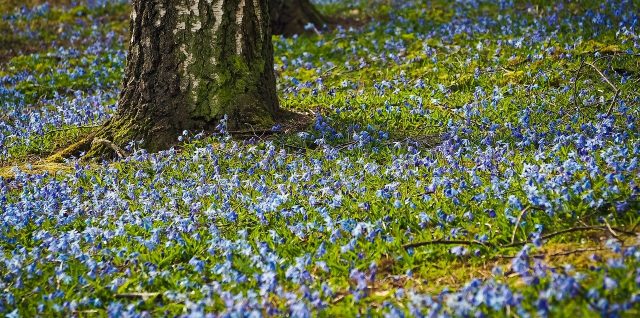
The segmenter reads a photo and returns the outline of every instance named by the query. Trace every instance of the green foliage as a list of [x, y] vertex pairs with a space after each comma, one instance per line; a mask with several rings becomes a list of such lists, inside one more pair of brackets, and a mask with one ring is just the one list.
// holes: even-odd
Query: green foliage
[[[79, 283], [77, 277], [87, 274], [85, 265], [78, 259], [65, 260], [66, 273], [74, 277], [66, 284], [55, 276], [60, 263], [53, 261], [37, 267], [43, 274], [24, 280], [23, 288], [11, 288], [22, 316], [36, 316], [36, 303], [44, 303], [44, 315], [59, 315], [52, 305], [85, 297], [99, 297], [104, 304], [87, 308], [104, 317], [107, 303], [118, 300], [155, 315], [184, 315], [187, 301], [202, 299], [202, 286], [223, 280], [227, 291], [238, 293], [259, 289], [255, 279], [229, 281], [222, 271], [212, 270], [232, 257], [234, 270], [251, 279], [262, 272], [251, 264], [252, 253], [209, 251], [213, 239], [248, 242], [250, 252], [262, 241], [283, 260], [274, 270], [284, 291], [296, 293], [301, 285], [286, 279], [286, 268], [302, 255], [313, 255], [324, 242], [328, 251], [316, 260], [327, 262], [328, 273], [314, 263], [307, 267], [314, 279], [314, 291], [325, 281], [335, 292], [321, 316], [383, 315], [385, 303], [404, 305], [399, 288], [433, 294], [462, 287], [474, 278], [495, 279], [522, 293], [529, 314], [539, 310], [532, 300], [554, 287], [553, 274], [585, 272], [584, 286], [592, 286], [608, 299], [620, 301], [638, 292], [633, 260], [625, 259], [626, 268], [608, 267], [607, 260], [619, 255], [601, 248], [604, 231], [577, 231], [553, 237], [531, 253], [545, 257], [554, 272], [531, 286], [511, 271], [508, 276], [491, 273], [493, 267], [507, 268], [522, 246], [507, 246], [513, 241], [527, 241], [541, 226], [545, 234], [572, 228], [577, 224], [598, 225], [604, 219], [613, 227], [633, 231], [640, 220], [638, 202], [632, 200], [639, 178], [631, 172], [623, 179], [607, 180], [604, 175], [612, 172], [606, 152], [595, 153], [593, 165], [604, 170], [596, 176], [583, 169], [566, 180], [567, 199], [550, 214], [533, 209], [517, 223], [516, 218], [525, 208], [515, 209], [507, 198], [514, 197], [526, 202], [530, 178], [523, 173], [530, 165], [559, 167], [537, 186], [553, 183], [567, 163], [577, 158], [575, 144], [560, 145], [552, 152], [539, 151], [556, 145], [523, 144], [510, 128], [524, 121], [540, 135], [555, 134], [555, 126], [574, 133], [595, 122], [618, 101], [626, 101], [631, 118], [638, 118], [638, 56], [624, 54], [634, 46], [632, 36], [616, 34], [615, 29], [587, 23], [578, 29], [569, 23], [563, 31], [535, 42], [531, 46], [504, 44], [528, 36], [535, 30], [515, 27], [505, 16], [528, 22], [553, 13], [554, 1], [518, 2], [515, 7], [499, 10], [497, 4], [482, 2], [467, 18], [474, 21], [490, 15], [497, 23], [484, 32], [460, 33], [452, 37], [427, 35], [456, 17], [451, 2], [442, 0], [402, 6], [386, 1], [329, 4], [322, 7], [325, 12], [384, 24], [356, 34], [337, 30], [291, 38], [275, 38], [276, 66], [282, 108], [323, 116], [323, 121], [340, 133], [323, 140], [337, 149], [337, 160], [326, 160], [327, 152], [312, 139], [291, 131], [262, 140], [234, 141], [217, 136], [190, 140], [175, 150], [160, 170], [155, 161], [129, 159], [83, 170], [73, 185], [74, 196], [93, 202], [82, 194], [85, 189], [110, 188], [127, 207], [108, 217], [82, 214], [66, 224], [36, 217], [22, 228], [8, 229], [0, 243], [0, 253], [39, 245], [35, 235], [42, 230], [54, 236], [95, 227], [110, 231], [126, 231], [100, 248], [122, 252], [104, 258], [119, 271]], [[76, 90], [117, 88], [122, 75], [123, 61], [108, 56], [84, 54], [60, 62], [54, 55], [34, 54], [13, 57], [0, 71], [4, 75], [37, 74], [33, 81], [20, 81], [15, 87], [33, 107], [48, 107], [35, 102], [57, 94], [68, 97]], [[442, 188], [430, 193], [424, 188], [436, 178], [437, 169], [416, 164], [399, 167], [389, 164], [410, 155], [407, 138], [420, 142], [414, 150], [432, 159], [438, 167], [477, 167], [475, 154], [461, 153], [452, 164], [450, 155], [433, 149], [446, 141], [450, 123], [465, 123], [464, 143], [477, 146], [497, 140], [510, 149], [507, 162], [495, 157], [495, 169], [474, 169], [483, 187], [473, 187], [469, 171], [455, 170], [441, 177], [470, 188], [456, 196], [457, 204]], [[9, 150], [12, 165], [34, 154], [40, 156], [84, 136], [89, 129], [68, 125], [65, 129], [14, 142]], [[325, 223], [327, 217], [378, 224], [384, 232], [371, 240], [357, 239], [352, 250], [341, 250], [349, 242], [349, 231], [341, 230], [335, 239], [325, 232], [312, 230], [298, 236], [290, 228], [299, 223], [311, 228]], [[190, 212], [190, 205], [181, 199], [202, 184], [218, 187], [214, 195], [197, 198], [207, 212], [228, 204], [238, 217], [232, 221], [222, 216]], [[467, 241], [487, 234], [487, 245], [469, 246], [469, 253], [460, 256], [451, 252], [452, 245], [431, 245], [406, 250], [403, 244], [451, 238], [453, 230]], [[587, 297], [552, 299], [551, 316], [596, 316], [602, 313], [590, 309]], [[270, 210], [261, 220], [251, 206], [264, 194], [251, 185], [260, 183], [286, 194], [288, 200], [277, 209], [290, 215]], [[373, 263], [380, 270], [370, 294], [358, 301], [354, 295], [355, 283], [349, 276], [353, 268], [365, 272]], [[95, 12], [84, 7], [52, 12], [48, 18], [66, 22], [77, 16], [125, 16], [127, 6], [117, 6]], [[325, 187], [328, 194], [335, 187], [342, 199], [340, 206], [323, 214], [309, 199], [308, 191]], [[150, 248], [143, 243], [159, 231], [175, 232], [181, 227], [177, 218], [188, 219], [192, 228], [160, 248]], [[172, 211], [176, 219], [156, 220], [159, 210], [145, 212], [143, 200], [159, 185], [164, 194], [153, 202]], [[568, 2], [559, 19], [568, 19], [599, 7], [600, 1]], [[364, 130], [371, 134], [388, 131], [389, 135], [357, 148], [353, 133]], [[631, 137], [623, 142], [606, 141], [607, 146], [634, 150], [639, 132], [626, 131]], [[290, 169], [302, 175], [307, 168], [320, 170], [308, 180], [285, 181]], [[502, 187], [505, 194], [480, 201], [474, 198], [485, 193], [484, 186]], [[357, 179], [358, 188], [342, 189], [339, 177], [327, 182], [325, 175]], [[399, 197], [385, 198], [377, 192], [395, 181]], [[557, 254], [581, 248], [594, 248], [595, 257]], [[480, 306], [480, 311], [491, 316], [511, 316], [517, 313]], [[60, 67], [90, 70], [75, 78], [55, 70]], [[206, 264], [206, 275], [193, 270], [189, 263], [195, 256]], [[233, 177], [238, 177], [237, 196], [223, 197]], [[224, 300], [216, 296], [206, 309], [214, 311], [225, 310]], [[360, 162], [379, 164], [384, 174], [367, 173]], [[7, 204], [18, 200], [27, 191], [12, 189], [7, 196]], [[605, 277], [614, 277], [619, 287], [611, 291], [603, 288]], [[470, 104], [483, 106], [481, 115], [465, 115]], [[604, 69], [620, 91], [616, 93], [599, 73]], [[43, 300], [43, 295], [62, 290], [62, 300]], [[78, 248], [97, 254], [96, 242], [86, 242]], [[286, 301], [273, 296], [273, 305], [286, 313]], [[316, 127], [303, 127], [316, 138], [325, 137]], [[629, 202], [629, 212], [618, 212], [616, 202]], [[283, 163], [258, 167], [263, 157]], [[626, 246], [639, 244], [635, 238], [619, 237]], [[591, 188], [583, 194], [576, 186], [588, 181]], [[184, 295], [185, 299], [170, 299], [167, 290]], [[130, 211], [136, 221], [120, 226]], [[626, 312], [630, 317], [639, 314], [637, 304]], [[122, 281], [113, 291], [106, 287], [116, 279]], [[502, 28], [514, 28], [515, 34], [501, 35]], [[432, 221], [422, 222], [419, 213], [426, 212]], [[606, 203], [595, 209], [592, 201], [602, 199]], [[563, 195], [550, 190], [544, 193], [554, 198]], [[328, 203], [334, 194], [316, 199]], [[412, 172], [395, 176], [392, 169]], [[162, 275], [149, 277], [150, 267]], [[127, 185], [136, 185], [135, 190], [125, 194]], [[494, 178], [512, 173], [507, 181]], [[64, 176], [48, 176], [63, 183]], [[293, 213], [294, 208], [303, 208], [306, 213]], [[620, 74], [630, 77], [626, 82], [620, 81]], [[490, 123], [505, 124], [492, 130]], [[83, 315], [82, 311], [61, 314]], [[212, 146], [211, 155], [202, 150]]]

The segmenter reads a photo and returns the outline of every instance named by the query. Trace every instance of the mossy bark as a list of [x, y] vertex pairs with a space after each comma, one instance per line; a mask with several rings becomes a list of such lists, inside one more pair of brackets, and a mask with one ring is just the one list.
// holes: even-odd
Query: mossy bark
[[282, 34], [288, 36], [296, 34], [301, 34], [305, 32], [305, 26], [310, 23], [320, 28], [329, 21], [314, 7], [309, 0], [268, 0], [269, 5], [272, 29], [274, 34]]
[[[121, 147], [133, 140], [143, 140], [143, 146], [150, 151], [165, 149], [174, 143], [182, 130], [198, 131], [212, 129], [223, 116], [228, 115], [230, 127], [256, 126], [265, 127], [272, 125], [279, 112], [273, 68], [273, 52], [269, 15], [268, 0], [133, 0], [131, 19], [131, 38], [123, 89], [119, 101], [118, 112], [93, 138], [107, 140]], [[105, 145], [94, 143], [89, 151], [89, 157], [110, 151]]]

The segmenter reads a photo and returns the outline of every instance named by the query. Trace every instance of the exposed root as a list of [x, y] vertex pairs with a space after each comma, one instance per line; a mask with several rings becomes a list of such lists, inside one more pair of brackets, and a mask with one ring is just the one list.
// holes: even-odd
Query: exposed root
[[93, 147], [99, 144], [105, 145], [107, 147], [113, 150], [120, 159], [124, 158], [127, 154], [124, 150], [112, 142], [106, 139], [100, 138], [94, 138], [91, 145]]
[[56, 153], [48, 157], [44, 162], [60, 163], [64, 162], [66, 158], [79, 155], [80, 153], [89, 149], [91, 145], [97, 134], [97, 131], [93, 132], [79, 141]]
[[114, 131], [121, 129], [126, 129], [126, 127], [121, 127], [120, 122], [116, 122], [109, 120], [83, 139], [52, 155], [45, 160], [47, 162], [64, 162], [66, 158], [75, 157], [81, 157], [81, 160], [86, 161], [99, 158], [105, 158], [114, 154], [120, 159], [125, 157], [129, 154], [120, 147], [118, 139], [114, 141], [115, 137]]
[[[78, 157], [82, 154], [81, 160], [86, 161], [97, 159], [117, 158], [122, 159], [131, 154], [123, 149], [126, 144], [133, 140], [146, 140], [142, 147], [150, 152], [154, 152], [169, 148], [177, 143], [178, 130], [171, 127], [164, 129], [160, 126], [154, 126], [145, 119], [135, 120], [128, 118], [113, 118], [77, 142], [59, 151], [45, 159], [45, 162], [58, 163], [64, 163], [67, 158]], [[253, 129], [237, 130], [230, 130], [231, 135], [240, 139], [249, 138], [261, 138], [282, 133], [287, 134], [305, 130], [313, 122], [313, 116], [280, 109], [275, 119], [281, 124], [281, 130], [264, 129], [263, 125], [255, 128], [249, 125]]]

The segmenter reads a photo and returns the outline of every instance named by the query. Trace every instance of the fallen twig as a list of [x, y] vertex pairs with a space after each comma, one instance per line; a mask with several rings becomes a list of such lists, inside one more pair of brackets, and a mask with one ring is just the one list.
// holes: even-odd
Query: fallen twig
[[[460, 240], [446, 240], [440, 239], [438, 240], [426, 241], [411, 243], [403, 245], [404, 249], [414, 248], [429, 245], [479, 245], [485, 247], [505, 248], [521, 246], [533, 242], [531, 239], [522, 241], [513, 242], [506, 244], [497, 245], [487, 242], [483, 242], [475, 240], [468, 241]], [[616, 234], [621, 233], [630, 236], [638, 236], [640, 233], [631, 232], [621, 229], [611, 227], [611, 228], [600, 226], [585, 226], [581, 227], [575, 227], [558, 231], [541, 236], [539, 240], [547, 240], [560, 235], [574, 232], [589, 231], [615, 231]]]
[[285, 144], [281, 144], [281, 146], [286, 148], [290, 148], [297, 151], [305, 152], [310, 149], [308, 148], [302, 147], [291, 144], [289, 144], [283, 143]]
[[615, 93], [610, 106], [607, 112], [607, 116], [611, 114], [615, 105], [615, 103], [620, 92], [619, 88], [618, 88], [600, 71], [594, 64], [587, 62], [584, 63], [589, 66], [595, 70], [604, 80], [605, 82], [611, 86]]
[[585, 62], [585, 64], [589, 66], [595, 70], [613, 89], [617, 91], [618, 89], [600, 70], [593, 64], [589, 62]]
[[[530, 255], [530, 257], [540, 259], [557, 257], [583, 253], [589, 252], [593, 252], [605, 250], [604, 248], [583, 248], [572, 250], [568, 250], [550, 254], [544, 253]], [[517, 255], [498, 255], [492, 258], [495, 259], [512, 259], [518, 257]]]
[[528, 206], [524, 208], [519, 215], [516, 221], [515, 226], [512, 233], [511, 239], [511, 243], [514, 243], [516, 234], [519, 227], [519, 225], [524, 215], [531, 209], [537, 209], [542, 210], [544, 209], [534, 206]]
[[429, 245], [480, 245], [486, 247], [491, 247], [494, 245], [487, 242], [483, 242], [475, 240], [470, 241], [456, 240], [444, 240], [440, 239], [440, 240], [425, 241], [407, 244], [403, 245], [403, 248], [406, 249], [414, 248]]
[[268, 130], [244, 130], [228, 131], [226, 132], [232, 135], [236, 134], [237, 135], [252, 135], [257, 136], [258, 132], [262, 135], [276, 134], [279, 131], [275, 131], [270, 129]]
[[[608, 231], [607, 227], [597, 226], [584, 226], [582, 227], [575, 227], [547, 234], [540, 237], [540, 240], [547, 240], [556, 236], [560, 235], [574, 232], [589, 231]], [[498, 246], [501, 247], [510, 247], [521, 246], [532, 242], [532, 240], [526, 240]], [[619, 232], [631, 236], [637, 236], [637, 233], [629, 232], [618, 229], [614, 229]]]
[[606, 219], [603, 219], [607, 229], [610, 234], [615, 238], [619, 240], [620, 240], [619, 236], [612, 228]]
[[547, 257], [555, 257], [564, 256], [588, 252], [594, 252], [598, 251], [605, 250], [604, 248], [581, 248], [583, 249], [569, 250], [555, 253], [551, 254], [548, 254]]
[[346, 297], [346, 294], [340, 294], [332, 300], [331, 301], [332, 304], [336, 304], [338, 303]]
[[327, 77], [331, 71], [332, 71], [338, 67], [336, 66], [334, 66], [324, 71], [319, 77], [322, 78]]
[[100, 312], [100, 310], [96, 309], [89, 309], [85, 310], [78, 310], [73, 312], [76, 314], [81, 314], [92, 315], [99, 314]]
[[350, 141], [343, 144], [339, 145], [338, 145], [334, 148], [339, 151], [348, 148], [348, 147], [357, 143], [357, 141]]
[[591, 51], [586, 51], [576, 54], [576, 56], [580, 56], [593, 55], [597, 53], [598, 53], [604, 56], [610, 55], [615, 56], [640, 56], [640, 54], [636, 53], [631, 53], [623, 51], [609, 51], [593, 50]]
[[144, 300], [150, 299], [151, 298], [155, 298], [161, 295], [161, 293], [157, 292], [140, 292], [138, 293], [126, 293], [116, 294], [115, 297], [118, 298], [141, 298]]

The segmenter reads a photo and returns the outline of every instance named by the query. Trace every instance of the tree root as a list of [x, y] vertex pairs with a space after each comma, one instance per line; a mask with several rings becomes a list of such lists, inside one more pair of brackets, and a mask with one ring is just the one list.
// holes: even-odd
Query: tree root
[[52, 155], [46, 158], [45, 162], [60, 163], [64, 162], [66, 158], [79, 155], [80, 153], [89, 149], [98, 132], [96, 131], [90, 134], [79, 141]]
[[106, 157], [110, 150], [120, 159], [125, 157], [129, 154], [114, 142], [109, 140], [111, 138], [113, 129], [113, 121], [111, 120], [106, 122], [81, 140], [59, 151], [45, 159], [45, 162], [60, 163], [71, 157], [80, 157], [84, 161], [96, 158]]
[[127, 154], [125, 151], [118, 146], [112, 142], [106, 139], [100, 138], [94, 138], [91, 144], [93, 148], [96, 144], [101, 144], [113, 150], [120, 159], [124, 158]]
[[[150, 152], [166, 149], [176, 144], [178, 133], [174, 130], [160, 131], [146, 120], [133, 119], [126, 117], [114, 117], [95, 129], [79, 141], [47, 157], [44, 161], [52, 163], [64, 163], [67, 158], [80, 157], [82, 161], [96, 160], [111, 158], [123, 159], [131, 154], [124, 150], [124, 145], [133, 140], [147, 140], [143, 147]], [[230, 134], [238, 139], [269, 136], [281, 133], [288, 133], [302, 131], [313, 122], [312, 116], [285, 110], [280, 110], [277, 117], [282, 125], [282, 129], [278, 131], [261, 127], [241, 130], [228, 130]], [[148, 130], [152, 133], [145, 134]], [[154, 136], [149, 139], [149, 134]]]

